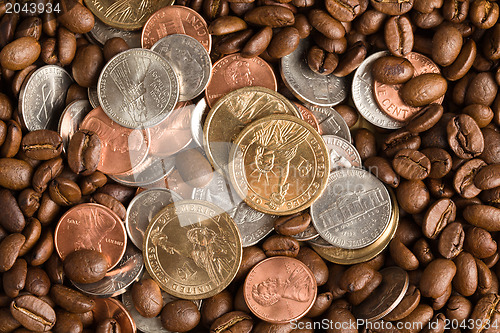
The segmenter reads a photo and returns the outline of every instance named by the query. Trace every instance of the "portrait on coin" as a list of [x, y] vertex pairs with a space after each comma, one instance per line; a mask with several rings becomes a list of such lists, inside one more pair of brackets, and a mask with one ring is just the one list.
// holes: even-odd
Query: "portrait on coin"
[[228, 64], [224, 72], [224, 78], [228, 86], [233, 87], [240, 87], [251, 86], [255, 80], [250, 70], [250, 64], [246, 61], [239, 60], [235, 60]]

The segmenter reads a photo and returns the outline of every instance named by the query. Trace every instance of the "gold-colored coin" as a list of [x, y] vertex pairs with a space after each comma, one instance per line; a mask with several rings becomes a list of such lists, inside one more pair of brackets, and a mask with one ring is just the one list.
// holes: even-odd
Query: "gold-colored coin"
[[107, 25], [115, 28], [127, 30], [136, 30], [141, 29], [150, 16], [156, 11], [166, 6], [173, 4], [174, 0], [85, 0], [85, 4], [92, 12], [92, 13]]
[[258, 119], [274, 114], [288, 114], [301, 118], [300, 113], [290, 101], [280, 94], [272, 90], [261, 87], [245, 87], [229, 93], [222, 97], [218, 101], [212, 108], [207, 116], [203, 130], [205, 150], [214, 168], [226, 171], [229, 160], [231, 147], [234, 140], [247, 124]]
[[358, 249], [344, 249], [336, 247], [322, 247], [314, 245], [310, 246], [324, 259], [334, 263], [346, 265], [351, 265], [368, 261], [370, 260], [382, 252], [387, 246], [394, 236], [399, 223], [399, 208], [393, 191], [389, 189], [393, 205], [392, 217], [388, 226], [379, 238], [372, 244], [366, 247]]
[[293, 116], [279, 114], [269, 116], [253, 122], [242, 131], [236, 140], [230, 154], [229, 177], [235, 189], [248, 205], [257, 210], [273, 215], [287, 215], [304, 210], [312, 204], [323, 192], [327, 184], [330, 169], [328, 150], [322, 138], [315, 129], [304, 121]]
[[239, 268], [242, 256], [242, 246], [238, 229], [234, 221], [223, 209], [209, 202], [194, 200], [182, 200], [169, 205], [160, 211], [151, 221], [145, 234], [143, 249], [145, 265], [151, 277], [157, 281], [162, 289], [173, 296], [186, 299], [203, 299], [214, 295], [226, 288], [233, 279]]

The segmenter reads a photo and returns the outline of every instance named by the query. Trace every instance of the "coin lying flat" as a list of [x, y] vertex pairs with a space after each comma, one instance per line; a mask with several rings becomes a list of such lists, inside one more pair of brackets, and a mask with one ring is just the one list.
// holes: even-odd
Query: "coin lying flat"
[[143, 250], [146, 268], [153, 279], [155, 279], [163, 290], [177, 297], [188, 299], [202, 299], [215, 295], [227, 287], [236, 274], [240, 265], [242, 256], [242, 249], [239, 232], [234, 222], [228, 214], [218, 206], [205, 201], [183, 200], [170, 205], [159, 212], [153, 219], [146, 232]]
[[310, 210], [313, 223], [320, 236], [333, 245], [345, 249], [357, 249], [365, 247], [375, 242], [387, 228], [391, 220], [393, 208], [388, 190], [380, 180], [367, 171], [355, 168], [333, 170], [328, 179], [328, 185], [322, 197], [313, 203]]
[[317, 232], [312, 223], [310, 223], [306, 230], [298, 234], [293, 235], [291, 236], [299, 241], [309, 241], [319, 236], [318, 232]]
[[342, 138], [338, 137], [334, 135], [323, 135], [322, 137], [325, 142], [327, 147], [329, 151], [330, 159], [330, 171], [340, 168], [361, 167], [362, 163], [359, 153], [355, 147], [348, 141]]
[[175, 107], [179, 96], [179, 87], [175, 73], [170, 64], [162, 57], [153, 51], [144, 49], [129, 49], [113, 57], [103, 68], [98, 80], [97, 90], [100, 104], [105, 113], [114, 121], [122, 126], [135, 129], [151, 127], [163, 121]]
[[321, 134], [320, 126], [318, 120], [312, 112], [307, 108], [303, 105], [297, 102], [293, 102], [293, 103], [299, 111], [303, 120], [304, 120]]
[[58, 132], [61, 137], [63, 141], [64, 149], [67, 149], [70, 140], [73, 135], [78, 129], [84, 118], [87, 114], [92, 108], [90, 104], [87, 100], [77, 100], [72, 102], [66, 107], [61, 115], [58, 126]]
[[295, 51], [281, 59], [281, 63], [280, 70], [284, 83], [297, 98], [302, 101], [321, 106], [333, 106], [339, 103], [345, 99], [347, 95], [346, 91], [347, 87], [346, 79], [337, 77], [332, 74], [328, 75], [321, 75], [312, 71], [307, 64], [306, 59], [306, 55], [310, 45], [310, 41], [307, 37], [306, 39], [301, 39], [299, 44]]
[[229, 175], [231, 182], [239, 195], [251, 207], [261, 212], [273, 215], [289, 215], [307, 209], [323, 192], [327, 183], [330, 164], [328, 151], [324, 142], [318, 132], [304, 121], [292, 116], [279, 114], [269, 116], [253, 122], [244, 129], [236, 139], [230, 154], [231, 160], [229, 167]]
[[113, 298], [94, 298], [95, 306], [92, 311], [95, 322], [101, 322], [109, 318], [113, 318], [117, 321], [120, 326], [122, 333], [136, 333], [137, 331], [136, 325], [133, 319], [127, 310], [121, 302]]
[[153, 184], [156, 182], [161, 180], [170, 174], [173, 170], [175, 166], [175, 157], [160, 157], [148, 155], [142, 162], [128, 173], [115, 175], [107, 175], [112, 179], [117, 182], [127, 186], [145, 186]]
[[87, 35], [91, 37], [95, 41], [102, 47], [106, 42], [108, 40], [112, 38], [119, 37], [123, 39], [127, 43], [130, 48], [141, 48], [141, 31], [129, 31], [121, 29], [115, 28], [104, 23], [96, 17], [95, 19], [95, 23], [93, 28]]
[[65, 107], [65, 99], [67, 91], [73, 80], [69, 73], [59, 66], [53, 65], [46, 65], [34, 71], [24, 82], [19, 94], [19, 111], [21, 120], [25, 128], [29, 131], [34, 131], [40, 129], [45, 129], [56, 130], [61, 114]]
[[324, 107], [312, 105], [307, 103], [306, 106], [309, 109], [319, 122], [320, 134], [325, 135], [334, 135], [342, 138], [350, 142], [351, 142], [351, 133], [347, 124], [342, 116], [332, 107]]
[[164, 37], [154, 44], [151, 50], [157, 52], [162, 56], [172, 65], [177, 77], [179, 85], [179, 101], [187, 101], [193, 99], [202, 93], [208, 84], [210, 79], [212, 66], [210, 56], [202, 44], [198, 42], [195, 38], [182, 34], [175, 34]]

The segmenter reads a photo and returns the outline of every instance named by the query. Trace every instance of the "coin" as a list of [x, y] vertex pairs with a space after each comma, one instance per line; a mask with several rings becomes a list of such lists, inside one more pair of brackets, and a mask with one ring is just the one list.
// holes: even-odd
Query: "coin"
[[185, 6], [172, 5], [164, 7], [155, 12], [144, 25], [142, 32], [141, 43], [143, 48], [150, 48], [158, 41], [165, 36], [173, 34], [185, 34], [195, 38], [204, 46], [208, 53], [211, 51], [212, 39], [209, 33], [207, 24], [203, 17], [194, 10]]
[[121, 126], [109, 118], [103, 111], [100, 106], [87, 114], [79, 128], [94, 131], [99, 137], [102, 145], [101, 158], [98, 166], [98, 170], [109, 175], [125, 173], [131, 170], [145, 160], [148, 154], [150, 143], [150, 134], [148, 129], [140, 130], [126, 128]]
[[97, 92], [97, 88], [91, 87], [89, 87], [87, 91], [88, 93], [88, 98], [93, 108], [96, 108], [100, 106]]
[[357, 249], [365, 247], [375, 242], [389, 225], [392, 217], [392, 202], [388, 191], [380, 180], [366, 170], [354, 168], [334, 170], [328, 178], [328, 185], [322, 197], [313, 203], [310, 210], [313, 223], [320, 236], [333, 245], [345, 249]]
[[276, 91], [277, 89], [277, 82], [273, 70], [268, 63], [259, 57], [249, 58], [243, 58], [238, 52], [224, 57], [213, 64], [212, 77], [205, 91], [205, 95], [209, 106], [213, 106], [221, 97], [232, 91], [245, 87], [255, 86], [264, 87]]
[[253, 122], [244, 129], [238, 136], [230, 153], [231, 159], [229, 166], [229, 172], [230, 180], [239, 195], [251, 207], [259, 211], [273, 215], [289, 215], [304, 210], [320, 197], [326, 187], [330, 165], [328, 151], [323, 140], [317, 131], [301, 119], [293, 116], [278, 114], [269, 116]]
[[301, 104], [296, 102], [293, 102], [293, 103], [299, 111], [303, 120], [305, 121], [321, 134], [320, 127], [318, 120], [310, 110]]
[[315, 278], [313, 274], [307, 266], [299, 260], [292, 258], [278, 256], [265, 259], [257, 264], [251, 269], [246, 278], [244, 284], [244, 298], [247, 305], [254, 315], [263, 320], [273, 323], [285, 323], [302, 318], [309, 310], [313, 305], [316, 298], [317, 287]]
[[85, 203], [73, 207], [63, 214], [56, 227], [54, 234], [54, 243], [56, 251], [63, 260], [71, 252], [81, 249], [89, 249], [96, 250], [104, 254], [108, 263], [108, 271], [116, 266], [121, 259], [126, 249], [127, 241], [127, 237], [124, 225], [116, 213], [104, 206], [92, 203]]
[[205, 151], [214, 168], [226, 171], [230, 156], [229, 154], [233, 141], [245, 126], [254, 121], [263, 117], [273, 114], [289, 114], [300, 118], [300, 114], [290, 101], [278, 93], [262, 87], [246, 87], [234, 91], [221, 98], [211, 109], [205, 121], [203, 133]]
[[312, 223], [310, 223], [307, 228], [307, 229], [302, 232], [298, 234], [293, 235], [291, 236], [299, 241], [308, 241], [313, 239], [319, 236], [318, 232], [317, 231], [314, 227]]
[[71, 281], [75, 287], [86, 294], [97, 297], [114, 297], [125, 293], [132, 283], [138, 280], [142, 273], [144, 268], [144, 264], [142, 252], [130, 244], [128, 244], [125, 253], [116, 267], [107, 273], [103, 279], [97, 282], [88, 284], [81, 284]]
[[169, 157], [160, 157], [148, 155], [145, 160], [130, 172], [125, 174], [113, 175], [107, 175], [112, 179], [117, 182], [127, 186], [144, 186], [151, 185], [169, 175], [173, 171], [175, 164], [175, 158], [171, 156]]
[[194, 38], [190, 36], [182, 34], [175, 34], [164, 37], [154, 44], [151, 50], [157, 52], [166, 59], [173, 68], [178, 80], [179, 86], [179, 101], [187, 101], [193, 99], [202, 93], [208, 85], [211, 75], [212, 64], [208, 53], [204, 46]]
[[60, 66], [52, 65], [46, 65], [36, 70], [24, 81], [19, 94], [19, 114], [24, 127], [29, 131], [34, 131], [40, 129], [45, 129], [56, 130], [61, 114], [65, 107], [65, 99], [67, 91], [73, 80], [69, 73]]
[[361, 167], [362, 163], [359, 153], [355, 147], [348, 141], [344, 139], [334, 135], [323, 135], [322, 137], [325, 142], [327, 147], [329, 151], [330, 161], [330, 171], [340, 168]]
[[141, 48], [141, 31], [129, 31], [121, 29], [115, 28], [104, 23], [96, 17], [95, 19], [95, 23], [93, 28], [87, 35], [91, 37], [95, 41], [102, 47], [106, 42], [108, 40], [116, 37], [120, 37], [127, 43], [130, 48]]
[[228, 182], [222, 173], [214, 172], [213, 177], [209, 184], [202, 188], [195, 188], [192, 190], [191, 199], [196, 200], [201, 200], [213, 203], [224, 210], [229, 213], [233, 211], [238, 204], [243, 201], [236, 192], [230, 182]]
[[116, 319], [120, 326], [122, 333], [136, 333], [137, 331], [135, 323], [130, 314], [121, 302], [113, 298], [94, 298], [95, 306], [92, 311], [93, 312], [94, 322], [98, 323], [110, 318]]
[[96, 16], [107, 25], [115, 28], [127, 30], [135, 30], [140, 29], [155, 11], [165, 6], [171, 5], [174, 1], [170, 0], [98, 0], [85, 0], [85, 4], [92, 12]]
[[306, 107], [311, 111], [318, 121], [320, 129], [320, 134], [325, 135], [335, 135], [344, 139], [351, 142], [351, 133], [347, 124], [342, 116], [332, 107], [323, 107], [317, 106], [310, 104], [306, 104]]
[[353, 308], [353, 313], [356, 318], [364, 319], [370, 321], [375, 321], [382, 318], [391, 312], [401, 301], [404, 297], [409, 285], [409, 277], [407, 272], [401, 268], [394, 266], [385, 268], [379, 271], [382, 275], [382, 283], [361, 303]]
[[240, 265], [242, 256], [242, 249], [239, 232], [234, 222], [228, 214], [219, 207], [211, 203], [203, 201], [183, 200], [167, 206], [157, 214], [149, 225], [145, 235], [143, 250], [146, 267], [149, 273], [158, 283], [163, 290], [177, 297], [188, 299], [202, 299], [215, 295], [227, 287], [236, 274]]
[[328, 75], [321, 75], [312, 71], [307, 64], [306, 59], [306, 55], [310, 45], [310, 41], [307, 37], [306, 39], [301, 39], [299, 44], [295, 51], [281, 59], [280, 68], [281, 75], [285, 84], [290, 90], [299, 100], [320, 106], [332, 106], [338, 104], [347, 97], [347, 86], [346, 79], [337, 77], [332, 74]]
[[352, 83], [352, 97], [355, 105], [360, 114], [367, 120], [374, 125], [386, 129], [398, 129], [404, 126], [404, 123], [395, 120], [386, 115], [378, 106], [375, 100], [373, 89], [374, 80], [371, 72], [371, 68], [374, 61], [381, 57], [389, 54], [389, 52], [381, 51], [371, 55], [364, 60], [355, 72]]
[[[374, 97], [381, 111], [390, 117], [398, 121], [403, 122], [407, 121], [412, 118], [421, 111], [423, 107], [413, 107], [406, 104], [401, 98], [398, 91], [403, 87], [403, 84], [391, 85], [387, 85], [375, 80], [373, 88], [374, 92]], [[440, 74], [439, 67], [429, 58], [421, 54], [415, 52], [411, 52], [404, 57], [411, 62], [415, 70], [413, 77], [428, 73], [433, 73]], [[444, 99], [444, 95], [432, 103], [441, 104]]]
[[61, 137], [63, 141], [63, 146], [66, 151], [70, 140], [72, 136], [78, 129], [84, 118], [92, 108], [90, 104], [87, 100], [75, 100], [66, 107], [61, 115], [58, 125], [58, 132]]
[[128, 206], [125, 223], [126, 230], [132, 243], [140, 249], [142, 249], [143, 245], [144, 235], [149, 224], [153, 217], [163, 208], [176, 201], [183, 200], [180, 196], [174, 192], [167, 189], [159, 188], [157, 189], [149, 189], [135, 196]]
[[195, 108], [191, 111], [190, 124], [191, 134], [195, 142], [198, 146], [203, 147], [203, 123], [204, 123], [203, 119], [208, 109], [207, 103], [205, 98], [201, 98], [196, 104]]

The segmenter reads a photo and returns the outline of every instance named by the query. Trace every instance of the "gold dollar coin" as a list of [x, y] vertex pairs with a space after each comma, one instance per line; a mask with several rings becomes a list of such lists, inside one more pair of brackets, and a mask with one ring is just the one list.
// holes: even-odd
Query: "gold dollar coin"
[[327, 148], [322, 138], [315, 129], [304, 121], [293, 116], [279, 114], [269, 116], [253, 122], [244, 129], [237, 138], [230, 153], [231, 159], [229, 166], [230, 179], [237, 192], [248, 205], [255, 209], [268, 214], [277, 215], [287, 215], [304, 210], [312, 204], [323, 192], [327, 184], [330, 166]]
[[156, 11], [168, 5], [172, 5], [174, 1], [172, 0], [85, 0], [85, 4], [92, 12], [96, 16], [107, 25], [115, 28], [127, 30], [136, 30], [141, 29], [150, 16]]
[[233, 279], [239, 268], [242, 256], [242, 246], [238, 229], [234, 221], [223, 209], [209, 202], [194, 200], [182, 200], [169, 205], [160, 211], [151, 221], [146, 231], [143, 246], [143, 253], [147, 270], [153, 279], [157, 281], [162, 289], [173, 296], [186, 299], [203, 299], [214, 295], [226, 288]]

